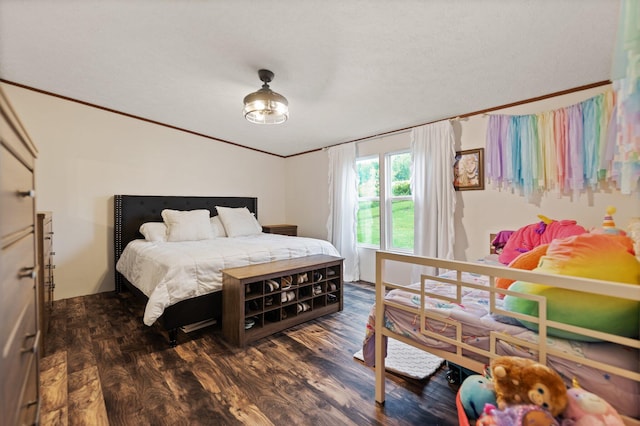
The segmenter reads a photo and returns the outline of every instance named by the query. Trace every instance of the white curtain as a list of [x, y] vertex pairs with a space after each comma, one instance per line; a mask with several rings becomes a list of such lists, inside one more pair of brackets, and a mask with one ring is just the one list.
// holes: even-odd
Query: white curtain
[[344, 281], [359, 281], [359, 259], [358, 259], [356, 230], [358, 202], [356, 162], [356, 143], [351, 143], [328, 148], [329, 169], [328, 173], [329, 201], [329, 216], [327, 224], [328, 239], [337, 249], [344, 258]]
[[[411, 186], [414, 202], [414, 253], [418, 255], [446, 259], [453, 259], [453, 250], [455, 234], [454, 226], [455, 192], [453, 185], [453, 166], [455, 159], [454, 136], [451, 123], [447, 120], [414, 128], [411, 132], [411, 144], [412, 166]], [[413, 279], [419, 278], [420, 272], [431, 273], [437, 273], [432, 268], [421, 270], [413, 270]]]

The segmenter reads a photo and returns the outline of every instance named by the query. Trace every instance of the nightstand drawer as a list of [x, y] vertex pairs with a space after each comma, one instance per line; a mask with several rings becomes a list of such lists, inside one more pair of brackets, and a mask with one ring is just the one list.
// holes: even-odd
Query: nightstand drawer
[[297, 225], [281, 224], [275, 225], [265, 225], [262, 227], [264, 233], [268, 233], [284, 235], [293, 236], [297, 236]]

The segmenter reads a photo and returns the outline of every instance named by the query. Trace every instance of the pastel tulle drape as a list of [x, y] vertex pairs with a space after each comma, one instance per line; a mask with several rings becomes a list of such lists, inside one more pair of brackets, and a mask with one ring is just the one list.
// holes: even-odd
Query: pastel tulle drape
[[357, 248], [357, 216], [358, 200], [356, 162], [356, 143], [351, 143], [328, 148], [329, 170], [328, 174], [329, 200], [329, 217], [327, 222], [328, 240], [337, 248], [344, 260], [344, 280], [350, 282], [359, 280], [359, 262]]
[[577, 104], [551, 111], [527, 115], [490, 115], [487, 129], [486, 148], [487, 152], [485, 172], [488, 180], [496, 188], [516, 190], [527, 196], [546, 191], [555, 191], [561, 194], [577, 194], [589, 188], [596, 189], [599, 184], [607, 180], [613, 181], [619, 188], [623, 187], [615, 175], [614, 154], [616, 150], [616, 137], [608, 129], [615, 119], [614, 92], [610, 90]]
[[614, 61], [612, 73], [613, 86], [616, 94], [615, 120], [612, 124], [615, 128], [615, 149], [611, 154], [611, 163], [610, 178], [618, 183], [622, 193], [630, 193], [636, 189], [640, 178], [640, 2], [636, 0], [621, 0], [620, 17], [616, 46], [614, 52]]
[[[453, 183], [453, 165], [455, 161], [454, 134], [451, 124], [448, 120], [413, 128], [411, 132], [411, 143], [412, 167], [411, 186], [414, 202], [414, 254], [424, 256], [446, 259], [453, 259], [453, 248], [455, 236], [454, 216], [456, 199]], [[417, 267], [412, 273], [415, 280], [421, 272], [434, 273], [431, 267], [423, 271]]]
[[486, 176], [494, 187], [518, 191], [527, 196], [546, 191], [555, 191], [560, 195], [577, 194], [588, 189], [596, 189], [601, 185], [609, 187], [614, 186], [623, 194], [630, 194], [637, 190], [640, 177], [640, 2], [636, 0], [621, 0], [620, 17], [612, 74], [613, 89], [583, 102], [553, 111], [536, 114], [515, 116], [507, 115], [490, 115], [488, 124], [486, 146]]

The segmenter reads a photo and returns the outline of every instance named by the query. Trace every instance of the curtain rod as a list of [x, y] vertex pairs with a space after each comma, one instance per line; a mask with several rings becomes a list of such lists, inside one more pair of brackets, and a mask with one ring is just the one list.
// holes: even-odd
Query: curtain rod
[[[445, 118], [416, 125], [403, 128], [380, 133], [335, 144], [322, 148], [322, 151], [332, 147], [355, 142], [360, 142], [385, 136], [404, 133], [418, 127], [446, 120], [453, 121], [458, 121], [462, 119], [478, 115], [487, 115], [491, 112], [521, 105], [531, 103], [550, 98], [564, 95], [589, 89], [611, 84], [611, 80], [606, 80], [582, 86], [532, 98], [472, 112], [453, 117]], [[316, 151], [313, 150], [295, 155], [299, 155]]]

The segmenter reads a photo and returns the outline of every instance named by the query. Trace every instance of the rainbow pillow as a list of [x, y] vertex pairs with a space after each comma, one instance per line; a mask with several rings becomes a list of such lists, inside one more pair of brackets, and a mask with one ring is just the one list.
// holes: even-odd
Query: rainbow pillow
[[[539, 266], [533, 270], [538, 272], [573, 276], [618, 282], [633, 285], [640, 285], [640, 261], [634, 256], [632, 240], [625, 236], [588, 233], [552, 241], [545, 256], [541, 257]], [[513, 291], [546, 297], [548, 319], [626, 337], [637, 337], [640, 329], [640, 304], [634, 301], [591, 294], [539, 284], [520, 281], [516, 281], [508, 288]], [[507, 295], [504, 299], [504, 306], [506, 310], [538, 317], [538, 304], [534, 301]], [[586, 341], [599, 341], [596, 339], [552, 328], [548, 328], [548, 335]], [[539, 325], [526, 321], [521, 321], [525, 327], [537, 331]]]

